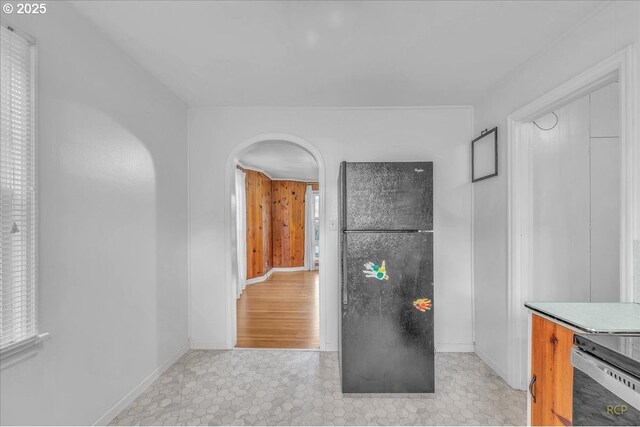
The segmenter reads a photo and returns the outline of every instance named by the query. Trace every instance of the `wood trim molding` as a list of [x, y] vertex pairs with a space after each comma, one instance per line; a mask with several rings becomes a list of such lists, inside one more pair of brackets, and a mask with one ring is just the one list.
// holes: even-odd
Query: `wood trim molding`
[[253, 171], [261, 173], [268, 177], [270, 180], [274, 180], [274, 179], [269, 173], [264, 170], [245, 165], [238, 160], [235, 163], [236, 168], [244, 172], [249, 171]]
[[262, 169], [249, 166], [245, 165], [239, 161], [236, 161], [236, 168], [244, 172], [249, 171], [253, 171], [262, 173], [267, 176], [270, 180], [275, 181], [289, 181], [304, 182], [309, 185], [315, 185], [319, 186], [319, 180], [317, 181], [302, 180], [293, 178], [276, 178], [272, 176], [266, 171]]

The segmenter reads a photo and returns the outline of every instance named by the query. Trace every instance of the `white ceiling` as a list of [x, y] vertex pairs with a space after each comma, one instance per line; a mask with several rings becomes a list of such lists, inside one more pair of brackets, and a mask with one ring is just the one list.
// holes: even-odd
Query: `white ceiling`
[[254, 145], [246, 152], [241, 155], [239, 159], [241, 164], [248, 167], [265, 171], [271, 178], [278, 179], [288, 179], [317, 182], [319, 178], [319, 170], [318, 165], [313, 155], [298, 145], [287, 141], [264, 141]]
[[461, 2], [411, 1], [362, 2], [332, 1], [221, 2], [207, 1], [73, 1], [77, 8], [117, 43], [136, 61], [190, 105], [229, 106], [307, 106], [311, 107], [370, 106], [410, 106], [470, 104], [509, 72], [560, 37], [600, 5], [599, 1], [470, 1]]

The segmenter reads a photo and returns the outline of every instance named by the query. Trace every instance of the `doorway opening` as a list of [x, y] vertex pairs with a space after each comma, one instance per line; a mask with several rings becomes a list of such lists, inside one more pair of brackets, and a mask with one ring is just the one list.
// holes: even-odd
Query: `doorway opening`
[[306, 147], [288, 139], [265, 138], [254, 142], [237, 153], [233, 160], [234, 187], [231, 204], [235, 250], [232, 257], [233, 299], [234, 311], [232, 348], [262, 348], [321, 349], [321, 272], [321, 233], [322, 211], [321, 164], [314, 153]]
[[[633, 232], [639, 226], [637, 218], [638, 163], [638, 132], [636, 94], [635, 51], [631, 46], [583, 73], [538, 99], [516, 111], [507, 118], [507, 169], [509, 218], [508, 245], [508, 381], [510, 386], [525, 390], [528, 380], [528, 317], [524, 302], [544, 299], [554, 301], [615, 301], [628, 302], [633, 301]], [[536, 290], [538, 280], [550, 281], [550, 285]], [[599, 250], [616, 247], [601, 260]], [[607, 200], [608, 206], [599, 205], [598, 200]]]
[[566, 302], [620, 302], [620, 214], [621, 210], [620, 179], [620, 148], [619, 83], [614, 81], [530, 122], [529, 127], [531, 198], [531, 276], [534, 285], [528, 294], [531, 301]]

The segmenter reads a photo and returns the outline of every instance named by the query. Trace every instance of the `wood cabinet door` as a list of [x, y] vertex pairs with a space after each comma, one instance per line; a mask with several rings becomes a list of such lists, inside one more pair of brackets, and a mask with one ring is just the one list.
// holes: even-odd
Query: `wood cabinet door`
[[573, 343], [573, 332], [560, 325], [536, 315], [532, 315], [532, 327], [531, 336], [532, 344], [530, 390], [531, 394], [531, 425], [552, 426], [572, 426], [572, 402], [573, 370], [571, 362], [571, 351]]

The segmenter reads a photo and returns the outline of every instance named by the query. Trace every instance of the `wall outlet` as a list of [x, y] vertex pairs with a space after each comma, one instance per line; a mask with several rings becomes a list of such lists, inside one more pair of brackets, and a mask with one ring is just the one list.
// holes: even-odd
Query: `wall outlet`
[[329, 221], [329, 230], [332, 231], [337, 231], [338, 224], [337, 224], [338, 222], [336, 218], [330, 218]]

